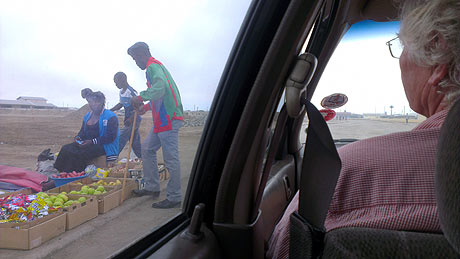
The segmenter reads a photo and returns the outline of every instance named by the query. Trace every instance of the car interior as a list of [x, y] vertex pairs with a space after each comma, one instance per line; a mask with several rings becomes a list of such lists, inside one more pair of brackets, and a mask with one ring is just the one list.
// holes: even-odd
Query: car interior
[[[305, 192], [307, 227], [299, 228], [300, 238], [290, 243], [300, 249], [292, 258], [328, 257], [335, 258], [382, 258], [459, 257], [458, 221], [454, 220], [458, 214], [452, 193], [458, 193], [458, 189], [439, 188], [440, 201], [444, 203], [445, 217], [441, 217], [442, 225], [446, 224], [446, 234], [394, 231], [357, 228], [336, 230], [324, 235], [321, 231], [340, 168], [335, 146], [342, 146], [355, 140], [346, 139], [334, 141], [315, 107], [310, 102], [322, 74], [342, 37], [353, 24], [367, 20], [385, 22], [397, 19], [397, 8], [392, 0], [253, 0], [248, 11], [220, 81], [201, 139], [193, 166], [182, 213], [129, 247], [119, 251], [115, 258], [265, 258], [268, 242], [274, 229], [292, 198], [299, 189], [310, 188]], [[437, 160], [440, 170], [437, 175], [453, 174], [455, 165], [443, 166], [448, 159], [444, 157], [458, 154], [458, 146], [457, 151], [442, 155]], [[308, 132], [309, 140], [300, 139], [300, 132], [306, 129], [301, 126], [306, 115], [310, 121]], [[453, 150], [449, 145], [454, 142], [447, 137], [440, 145], [439, 150]], [[458, 124], [453, 126], [458, 133]], [[453, 109], [452, 114], [460, 111]]]

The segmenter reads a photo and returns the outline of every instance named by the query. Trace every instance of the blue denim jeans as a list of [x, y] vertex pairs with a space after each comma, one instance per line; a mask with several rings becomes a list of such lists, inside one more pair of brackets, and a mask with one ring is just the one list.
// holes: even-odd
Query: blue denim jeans
[[[136, 127], [134, 133], [133, 141], [132, 145], [132, 149], [135, 154], [138, 158], [142, 158], [141, 146], [140, 137], [138, 130], [140, 126], [141, 122], [141, 118], [139, 115], [136, 122]], [[124, 126], [120, 131], [119, 140], [119, 153], [121, 153], [124, 147], [129, 140], [131, 135], [132, 127], [132, 125], [128, 126]]]
[[170, 178], [166, 190], [166, 198], [171, 201], [181, 201], [180, 165], [178, 143], [178, 137], [179, 129], [183, 126], [184, 122], [179, 120], [172, 120], [172, 130], [156, 133], [153, 132], [153, 127], [149, 134], [142, 145], [143, 170], [145, 185], [145, 190], [157, 192], [160, 191], [160, 185], [157, 158], [157, 152], [161, 147], [166, 168], [167, 168], [170, 174]]

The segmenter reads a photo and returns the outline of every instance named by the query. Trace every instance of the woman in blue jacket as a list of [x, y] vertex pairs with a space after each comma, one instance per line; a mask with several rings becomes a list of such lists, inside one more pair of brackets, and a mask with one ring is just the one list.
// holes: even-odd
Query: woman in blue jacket
[[57, 157], [54, 167], [61, 172], [83, 171], [92, 159], [104, 155], [107, 157], [107, 163], [113, 162], [117, 160], [119, 151], [118, 126], [118, 118], [112, 111], [105, 109], [105, 97], [103, 93], [99, 92], [93, 92], [89, 89], [84, 89], [81, 96], [87, 100], [91, 110], [84, 116], [82, 126], [78, 134], [75, 138], [75, 142], [63, 146]]

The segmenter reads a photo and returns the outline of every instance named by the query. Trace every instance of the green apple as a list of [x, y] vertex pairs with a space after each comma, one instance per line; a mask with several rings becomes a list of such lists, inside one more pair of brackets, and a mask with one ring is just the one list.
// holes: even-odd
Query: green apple
[[53, 204], [53, 207], [62, 207], [63, 205], [63, 203], [59, 201], [55, 201]]
[[66, 195], [61, 193], [61, 194], [58, 195], [58, 197], [63, 199], [64, 202], [67, 202], [69, 200], [67, 196]]
[[54, 203], [57, 197], [58, 196], [52, 195], [48, 197], [50, 198], [50, 200]]
[[38, 196], [44, 199], [44, 198], [48, 198], [49, 197], [47, 193], [42, 192], [38, 192], [40, 193], [37, 193], [37, 197]]

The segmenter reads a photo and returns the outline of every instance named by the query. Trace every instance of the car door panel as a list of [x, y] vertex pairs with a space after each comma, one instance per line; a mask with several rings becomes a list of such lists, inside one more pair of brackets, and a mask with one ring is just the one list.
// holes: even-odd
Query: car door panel
[[198, 259], [203, 258], [217, 258], [215, 259], [223, 258], [221, 252], [220, 247], [214, 234], [211, 230], [205, 226], [201, 226], [201, 236], [195, 237], [188, 235], [188, 229], [184, 230], [169, 241], [159, 249], [149, 256], [148, 258], [159, 258], [163, 259], [168, 258], [194, 258]]
[[295, 185], [296, 169], [295, 160], [292, 155], [288, 155], [284, 160], [278, 161], [273, 165], [271, 172], [271, 177], [268, 181], [264, 191], [261, 205], [262, 217], [261, 219], [264, 226], [263, 233], [264, 241], [267, 242], [275, 226], [295, 193]]

